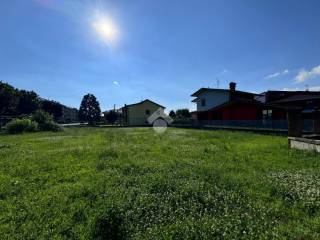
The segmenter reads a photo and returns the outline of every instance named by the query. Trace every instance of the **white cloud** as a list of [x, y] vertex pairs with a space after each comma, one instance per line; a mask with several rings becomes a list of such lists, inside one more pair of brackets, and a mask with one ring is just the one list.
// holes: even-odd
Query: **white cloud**
[[300, 83], [306, 81], [309, 77], [310, 79], [310, 73], [304, 70], [301, 70], [295, 78], [296, 83]]
[[115, 85], [119, 85], [119, 82], [115, 81], [113, 81], [114, 86]]
[[297, 88], [284, 88], [281, 90], [286, 91], [301, 91], [301, 89]]
[[275, 78], [279, 76], [288, 74], [289, 72], [289, 70], [287, 69], [284, 70], [280, 72], [277, 72], [269, 75], [264, 78], [268, 79]]
[[283, 91], [304, 91], [308, 88], [309, 91], [320, 91], [320, 86], [317, 86], [309, 87], [305, 86], [307, 87], [305, 88], [283, 88]]
[[268, 75], [268, 76], [265, 77], [268, 79], [278, 77], [280, 74], [281, 73], [277, 72], [276, 73]]
[[310, 87], [309, 90], [312, 91], [320, 91], [320, 86], [312, 86], [314, 87]]
[[297, 83], [301, 83], [306, 81], [311, 78], [315, 77], [320, 76], [320, 65], [317, 66], [313, 68], [309, 71], [304, 70], [304, 69], [299, 72], [295, 78], [295, 82]]

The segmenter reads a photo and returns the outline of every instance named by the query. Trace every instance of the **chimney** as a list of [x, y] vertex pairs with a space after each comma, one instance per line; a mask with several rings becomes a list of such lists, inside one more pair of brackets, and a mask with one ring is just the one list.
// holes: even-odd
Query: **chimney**
[[236, 93], [235, 95], [236, 89], [236, 83], [234, 82], [230, 82], [229, 85], [229, 101], [231, 101], [235, 99], [235, 97]]
[[234, 82], [230, 82], [229, 84], [229, 88], [230, 92], [235, 92], [236, 90], [236, 83]]

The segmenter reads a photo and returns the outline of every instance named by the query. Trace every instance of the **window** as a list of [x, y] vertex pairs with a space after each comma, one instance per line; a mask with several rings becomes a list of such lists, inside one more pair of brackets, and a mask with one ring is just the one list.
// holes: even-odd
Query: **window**
[[206, 104], [206, 99], [201, 99], [201, 106], [205, 106]]
[[266, 119], [264, 120], [268, 119], [272, 119], [272, 109], [266, 109], [268, 110], [263, 110], [263, 119]]
[[150, 110], [147, 109], [145, 112], [146, 115], [150, 115]]

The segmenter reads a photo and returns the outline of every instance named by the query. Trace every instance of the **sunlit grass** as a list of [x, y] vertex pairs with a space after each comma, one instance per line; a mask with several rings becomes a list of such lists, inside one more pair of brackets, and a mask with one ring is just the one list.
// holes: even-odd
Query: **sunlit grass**
[[57, 133], [38, 133], [10, 136], [0, 136], [0, 232], [3, 239], [136, 239], [320, 239], [320, 203], [319, 184], [320, 156], [312, 152], [304, 152], [288, 149], [286, 137], [263, 135], [239, 132], [169, 129], [165, 134], [159, 135], [147, 128], [75, 128]]

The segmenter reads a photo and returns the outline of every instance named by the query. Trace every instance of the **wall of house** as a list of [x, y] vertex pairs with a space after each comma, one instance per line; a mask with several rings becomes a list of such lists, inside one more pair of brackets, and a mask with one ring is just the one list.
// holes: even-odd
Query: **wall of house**
[[[150, 102], [147, 101], [140, 104], [128, 106], [127, 112], [128, 110], [127, 122], [128, 120], [127, 124], [130, 126], [144, 125], [148, 125], [147, 118], [151, 115], [157, 110], [159, 109], [159, 106]], [[148, 115], [146, 114], [146, 110], [148, 110], [150, 111], [150, 115]]]
[[263, 114], [262, 114], [264, 109], [272, 109], [272, 120], [286, 120], [286, 110], [278, 109], [267, 108], [256, 105], [239, 103], [237, 104], [236, 104], [224, 107], [215, 111], [212, 111], [198, 112], [198, 120], [259, 120], [263, 119]]
[[263, 108], [259, 106], [250, 104], [236, 103], [238, 104], [229, 105], [215, 111], [211, 111], [201, 112], [198, 113], [198, 119], [201, 120], [257, 120], [262, 119], [262, 112]]
[[275, 120], [285, 120], [287, 118], [287, 114], [286, 110], [282, 109], [272, 109], [272, 119]]
[[[229, 101], [229, 91], [224, 91], [219, 90], [215, 91], [205, 92], [199, 95], [196, 100], [197, 107], [197, 111], [205, 111], [209, 109], [217, 106]], [[201, 106], [201, 103], [202, 99], [206, 99], [206, 104], [205, 106]]]
[[222, 120], [257, 120], [262, 119], [262, 108], [255, 105], [235, 104], [234, 105], [228, 106], [222, 109], [221, 112]]

